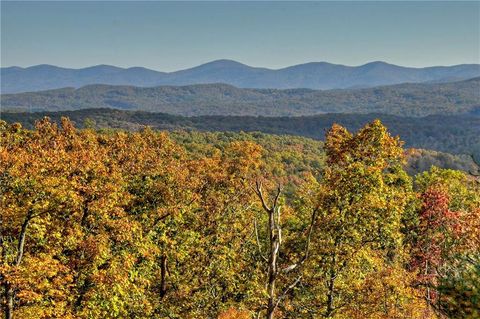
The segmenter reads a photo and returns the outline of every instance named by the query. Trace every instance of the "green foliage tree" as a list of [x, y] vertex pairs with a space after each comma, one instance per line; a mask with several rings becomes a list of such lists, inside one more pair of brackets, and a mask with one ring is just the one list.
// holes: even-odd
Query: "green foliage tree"
[[[374, 121], [353, 135], [340, 125], [334, 125], [327, 135], [325, 144], [327, 159], [325, 170], [320, 183], [320, 191], [318, 195], [319, 215], [318, 222], [321, 226], [315, 237], [316, 242], [315, 259], [315, 279], [319, 284], [318, 303], [322, 310], [321, 315], [326, 318], [338, 317], [350, 311], [358, 312], [352, 305], [361, 305], [359, 298], [367, 283], [367, 277], [379, 271], [398, 268], [402, 261], [401, 236], [400, 230], [402, 214], [412, 194], [410, 177], [402, 170], [403, 153], [399, 139], [389, 135], [385, 127], [378, 121]], [[390, 307], [396, 307], [396, 302], [392, 301], [383, 311], [385, 316], [390, 312]]]

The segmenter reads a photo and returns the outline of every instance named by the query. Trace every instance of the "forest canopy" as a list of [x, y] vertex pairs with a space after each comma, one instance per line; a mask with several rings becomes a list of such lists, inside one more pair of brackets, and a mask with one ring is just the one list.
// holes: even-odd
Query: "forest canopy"
[[16, 123], [0, 122], [0, 186], [1, 200], [0, 247], [0, 288], [2, 312], [9, 318], [351, 318], [478, 318], [480, 294], [480, 185], [478, 178], [464, 172], [434, 167], [413, 177], [405, 172], [405, 151], [399, 138], [392, 136], [380, 121], [375, 119], [354, 133], [335, 123], [326, 134], [325, 143], [299, 138], [288, 138], [256, 134], [178, 132], [171, 134], [146, 128], [137, 131], [78, 129], [65, 117], [59, 125], [46, 118], [37, 122], [34, 129], [27, 129]]
[[350, 130], [356, 131], [368, 123], [379, 118], [389, 129], [392, 134], [401, 136], [407, 148], [420, 148], [456, 154], [475, 155], [480, 161], [480, 117], [476, 115], [437, 115], [417, 118], [384, 114], [345, 114], [335, 113], [301, 117], [207, 116], [184, 117], [169, 114], [109, 109], [86, 109], [82, 110], [60, 112], [2, 113], [2, 119], [10, 123], [18, 122], [27, 128], [34, 128], [35, 122], [47, 116], [59, 124], [62, 117], [69, 117], [77, 127], [106, 128], [129, 130], [139, 130], [146, 126], [161, 130], [177, 131], [178, 130], [219, 132], [261, 132], [271, 134], [284, 134], [302, 136], [324, 141], [326, 131], [335, 123], [340, 124]]

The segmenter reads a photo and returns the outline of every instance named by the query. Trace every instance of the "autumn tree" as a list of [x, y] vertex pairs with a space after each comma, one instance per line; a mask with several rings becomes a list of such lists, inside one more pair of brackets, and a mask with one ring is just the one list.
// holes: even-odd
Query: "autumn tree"
[[183, 249], [177, 253], [175, 266], [170, 267], [170, 273], [176, 287], [172, 294], [167, 294], [165, 301], [173, 302], [161, 312], [188, 318], [206, 317], [217, 314], [225, 309], [239, 305], [254, 306], [259, 292], [259, 284], [252, 258], [255, 249], [251, 221], [254, 192], [249, 186], [259, 164], [262, 149], [255, 144], [248, 142], [232, 142], [221, 152], [217, 151], [209, 156], [189, 162], [190, 174], [195, 180], [191, 190], [195, 199], [183, 214], [181, 228], [176, 232], [177, 236], [184, 234], [182, 242]]
[[[432, 311], [442, 314], [451, 314], [453, 309], [459, 309], [458, 303], [465, 303], [465, 313], [474, 313], [475, 309], [468, 305], [468, 295], [475, 291], [475, 283], [471, 281], [475, 276], [475, 262], [478, 258], [480, 250], [480, 218], [479, 214], [480, 200], [480, 189], [475, 180], [464, 173], [432, 167], [430, 171], [419, 175], [416, 179], [416, 187], [419, 191], [420, 201], [417, 224], [412, 231], [415, 236], [413, 237], [411, 266], [417, 271], [417, 281]], [[464, 288], [460, 288], [461, 277], [464, 277]], [[464, 291], [470, 289], [468, 294]], [[461, 297], [463, 293], [467, 294]]]
[[[400, 224], [403, 212], [411, 195], [411, 181], [402, 168], [403, 161], [401, 143], [397, 137], [391, 137], [380, 121], [373, 121], [354, 135], [339, 125], [334, 125], [327, 134], [325, 145], [327, 157], [327, 162], [320, 184], [320, 190], [318, 196], [319, 214], [318, 218], [319, 228], [315, 235], [315, 279], [321, 287], [318, 291], [319, 307], [324, 318], [339, 317], [341, 313], [357, 307], [363, 301], [358, 298], [367, 284], [366, 278], [379, 271], [398, 268], [402, 258]], [[393, 302], [381, 311], [388, 311], [388, 307], [396, 307], [397, 303]]]
[[438, 186], [429, 188], [421, 195], [422, 205], [419, 215], [419, 224], [417, 230], [418, 235], [413, 251], [413, 256], [412, 267], [418, 270], [418, 277], [419, 283], [425, 286], [425, 298], [428, 303], [436, 303], [438, 298], [433, 288], [438, 285], [439, 268], [444, 262], [444, 260], [451, 250], [452, 241], [459, 235], [458, 230], [459, 226], [458, 213], [454, 212], [449, 209], [450, 196]]
[[63, 226], [62, 221], [68, 219], [71, 211], [76, 207], [76, 197], [70, 186], [68, 175], [65, 171], [68, 166], [69, 157], [67, 153], [69, 128], [66, 124], [61, 128], [47, 121], [40, 121], [34, 132], [26, 131], [17, 125], [6, 126], [2, 123], [1, 168], [1, 238], [2, 262], [0, 266], [4, 300], [5, 318], [12, 318], [15, 312], [15, 317], [26, 318], [33, 316], [42, 317], [60, 317], [67, 318], [72, 315], [68, 305], [71, 300], [69, 293], [72, 278], [65, 260], [61, 258], [63, 243], [58, 239], [62, 237]]

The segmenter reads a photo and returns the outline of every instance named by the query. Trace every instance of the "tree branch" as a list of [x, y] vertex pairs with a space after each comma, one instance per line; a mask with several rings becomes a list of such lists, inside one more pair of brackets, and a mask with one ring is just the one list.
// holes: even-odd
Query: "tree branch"
[[293, 283], [288, 286], [278, 298], [275, 304], [275, 308], [278, 307], [278, 306], [280, 303], [286, 296], [289, 292], [290, 291], [301, 281], [302, 277], [302, 275], [300, 275]]
[[[280, 185], [278, 185], [277, 188], [277, 192], [274, 199], [273, 203], [273, 207], [277, 207], [278, 205], [278, 201], [282, 191], [282, 189]], [[280, 223], [279, 221], [278, 223]]]
[[254, 229], [256, 237], [256, 240], [258, 248], [259, 253], [263, 260], [267, 262], [268, 260], [265, 255], [264, 255], [262, 251], [261, 246], [259, 239], [257, 224], [256, 217], [254, 220]]
[[314, 226], [319, 208], [318, 205], [313, 211], [311, 217], [311, 219], [307, 235], [305, 250], [303, 256], [298, 262], [291, 265], [283, 269], [282, 272], [287, 273], [299, 267], [304, 264], [304, 262], [308, 259], [309, 255], [310, 246], [311, 238], [313, 232]]
[[256, 187], [255, 191], [260, 200], [263, 207], [267, 212], [271, 212], [272, 210], [266, 203], [263, 193], [262, 188], [262, 186], [260, 182], [256, 181]]
[[17, 255], [15, 261], [15, 266], [19, 266], [22, 260], [24, 252], [24, 248], [26, 235], [27, 228], [32, 218], [33, 214], [31, 211], [29, 211], [21, 227], [21, 230], [19, 236], [17, 248]]

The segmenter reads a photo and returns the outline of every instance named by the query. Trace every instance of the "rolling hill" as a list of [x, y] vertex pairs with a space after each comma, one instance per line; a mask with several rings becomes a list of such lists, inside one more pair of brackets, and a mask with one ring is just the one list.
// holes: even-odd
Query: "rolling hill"
[[328, 89], [361, 88], [404, 83], [437, 82], [457, 81], [480, 76], [480, 64], [467, 64], [451, 66], [441, 66], [421, 68], [404, 67], [377, 61], [358, 66], [349, 66], [320, 62], [315, 62], [297, 65], [275, 70], [264, 68], [253, 67], [231, 60], [218, 60], [195, 67], [170, 73], [156, 71], [140, 67], [126, 68], [105, 65], [101, 65], [78, 69], [63, 68], [50, 65], [38, 65], [26, 68], [16, 67], [1, 68], [1, 93], [14, 93], [47, 90], [68, 87], [78, 88], [87, 85], [96, 84], [123, 85], [145, 87], [150, 87], [164, 85], [181, 85], [223, 83], [242, 88], [269, 88], [284, 89], [295, 88]]
[[466, 114], [480, 111], [480, 77], [468, 80], [450, 83], [404, 84], [363, 89], [335, 90], [324, 91], [305, 89], [243, 89], [223, 84], [210, 84], [186, 86], [166, 86], [151, 88], [145, 88], [125, 86], [91, 85], [77, 89], [67, 88], [48, 91], [1, 95], [0, 99], [3, 111], [61, 111], [94, 108], [113, 108], [127, 110], [137, 110], [166, 113], [187, 116], [213, 115], [258, 116], [300, 116], [327, 113], [382, 113], [403, 116], [422, 116], [434, 114]]

